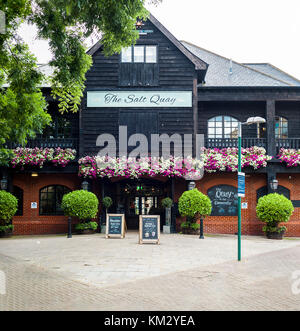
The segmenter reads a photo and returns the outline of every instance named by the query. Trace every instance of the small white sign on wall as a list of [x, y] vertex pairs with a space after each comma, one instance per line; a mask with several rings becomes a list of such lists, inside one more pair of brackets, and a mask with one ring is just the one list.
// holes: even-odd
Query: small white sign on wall
[[31, 202], [31, 209], [37, 209], [37, 202]]
[[243, 202], [242, 205], [242, 209], [248, 209], [248, 203], [247, 202]]

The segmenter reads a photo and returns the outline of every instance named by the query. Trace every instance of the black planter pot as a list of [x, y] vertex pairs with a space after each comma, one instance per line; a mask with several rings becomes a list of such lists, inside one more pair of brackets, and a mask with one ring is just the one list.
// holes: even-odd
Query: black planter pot
[[186, 228], [182, 228], [182, 233], [184, 234], [195, 235], [199, 235], [200, 233], [200, 229], [194, 230], [196, 229]]
[[285, 232], [286, 231], [281, 231], [283, 232], [266, 232], [266, 235], [268, 239], [281, 240], [283, 239]]
[[0, 233], [0, 238], [8, 238], [12, 236], [13, 232], [12, 230], [7, 230], [9, 231], [1, 232]]
[[76, 230], [76, 233], [79, 234], [85, 235], [90, 234], [94, 234], [97, 232], [94, 230], [90, 229], [87, 229], [83, 230]]

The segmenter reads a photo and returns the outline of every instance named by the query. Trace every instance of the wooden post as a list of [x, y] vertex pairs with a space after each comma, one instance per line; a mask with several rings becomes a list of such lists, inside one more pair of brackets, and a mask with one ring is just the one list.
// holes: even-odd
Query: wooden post
[[267, 151], [268, 155], [275, 156], [276, 154], [276, 150], [275, 131], [275, 100], [267, 100], [266, 103], [266, 116], [267, 136]]

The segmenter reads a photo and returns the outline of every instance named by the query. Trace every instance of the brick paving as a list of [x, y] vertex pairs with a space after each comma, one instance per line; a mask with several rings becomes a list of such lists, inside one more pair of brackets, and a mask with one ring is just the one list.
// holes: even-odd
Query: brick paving
[[[300, 269], [300, 241], [290, 241], [291, 248], [285, 247], [260, 254], [254, 254], [245, 258], [241, 263], [234, 260], [197, 266], [185, 266], [185, 270], [180, 270], [156, 276], [149, 275], [139, 279], [123, 279], [123, 282], [94, 286], [93, 282], [86, 282], [75, 279], [74, 274], [60, 273], [58, 269], [24, 260], [17, 256], [15, 252], [9, 256], [0, 249], [0, 270], [5, 272], [6, 278], [6, 295], [0, 295], [0, 310], [166, 310], [300, 310], [300, 295], [293, 295], [291, 288], [293, 272]], [[15, 246], [20, 239], [14, 239]], [[198, 259], [198, 255], [193, 255], [193, 259]], [[225, 238], [230, 242], [234, 238]], [[52, 238], [55, 243], [57, 238]], [[83, 247], [78, 247], [79, 252]]]

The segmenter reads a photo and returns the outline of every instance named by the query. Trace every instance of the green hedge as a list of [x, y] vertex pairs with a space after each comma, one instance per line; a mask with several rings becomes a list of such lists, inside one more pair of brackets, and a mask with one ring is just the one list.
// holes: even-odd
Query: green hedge
[[198, 216], [202, 218], [211, 214], [212, 207], [210, 198], [209, 197], [202, 193], [197, 189], [195, 187], [195, 189], [184, 192], [179, 199], [179, 203], [178, 205], [179, 211], [182, 216], [187, 216], [191, 218], [195, 218], [195, 216]]
[[278, 224], [282, 222], [288, 222], [294, 210], [292, 202], [284, 196], [276, 193], [272, 193], [262, 197], [258, 201], [256, 209], [257, 217], [263, 222], [267, 225], [262, 229], [266, 232], [281, 232], [285, 230], [285, 227], [278, 227]]
[[10, 222], [17, 211], [18, 207], [18, 202], [17, 198], [10, 193], [6, 192], [7, 191], [0, 190], [0, 222], [3, 223], [8, 223]]
[[61, 206], [63, 210], [65, 215], [73, 217], [77, 217], [81, 220], [85, 220], [95, 218], [98, 212], [98, 207], [99, 203], [96, 195], [90, 192], [83, 190], [77, 190], [79, 191], [74, 191], [67, 194], [63, 197]]
[[79, 223], [75, 225], [75, 229], [78, 230], [93, 230], [95, 231], [97, 229], [98, 225], [96, 222], [82, 222], [84, 223]]

